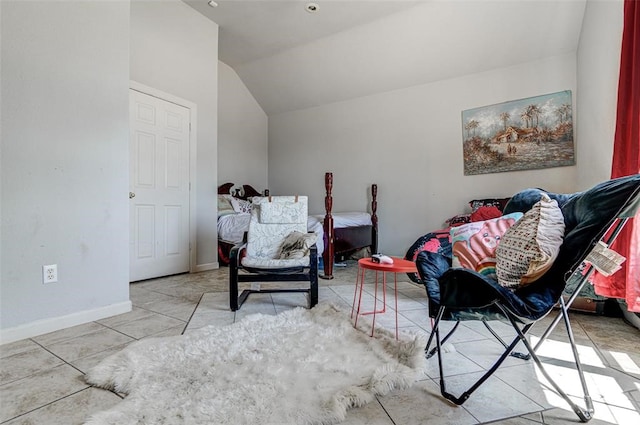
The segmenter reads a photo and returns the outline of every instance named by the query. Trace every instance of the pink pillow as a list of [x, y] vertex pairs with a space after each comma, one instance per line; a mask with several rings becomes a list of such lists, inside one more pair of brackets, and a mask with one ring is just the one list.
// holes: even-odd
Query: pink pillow
[[466, 268], [476, 271], [490, 278], [497, 280], [495, 267], [496, 263], [496, 249], [504, 233], [519, 219], [524, 215], [519, 212], [488, 220], [470, 223], [460, 226], [452, 228], [450, 232], [452, 245], [452, 266]]

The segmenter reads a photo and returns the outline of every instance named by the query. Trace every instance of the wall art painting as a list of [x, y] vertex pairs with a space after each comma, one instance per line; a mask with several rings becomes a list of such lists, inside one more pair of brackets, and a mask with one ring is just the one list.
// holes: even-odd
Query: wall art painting
[[517, 100], [462, 111], [464, 175], [472, 175], [575, 165], [572, 113], [572, 95], [570, 90]]

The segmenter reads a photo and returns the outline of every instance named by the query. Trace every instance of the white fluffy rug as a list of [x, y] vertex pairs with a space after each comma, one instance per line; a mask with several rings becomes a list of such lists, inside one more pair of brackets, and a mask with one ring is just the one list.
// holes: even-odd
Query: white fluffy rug
[[424, 367], [424, 338], [404, 335], [398, 343], [392, 333], [376, 329], [376, 336], [372, 338], [362, 331], [353, 328], [347, 313], [334, 306], [321, 304], [310, 310], [299, 308], [273, 316], [257, 314], [225, 327], [207, 327], [182, 336], [158, 338], [139, 341], [104, 360], [86, 375], [87, 383], [126, 394], [126, 398], [112, 409], [95, 414], [87, 423], [93, 425], [119, 424], [334, 424], [344, 419], [348, 408], [363, 405], [373, 400], [375, 396], [412, 385]]

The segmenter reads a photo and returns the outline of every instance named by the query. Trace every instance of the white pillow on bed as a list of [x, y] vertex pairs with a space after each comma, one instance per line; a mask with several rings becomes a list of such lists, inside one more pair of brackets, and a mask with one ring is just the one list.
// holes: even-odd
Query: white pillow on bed
[[218, 218], [225, 215], [232, 214], [236, 211], [235, 210], [231, 202], [231, 195], [218, 195], [217, 200], [217, 208]]
[[232, 196], [231, 200], [230, 200], [234, 210], [238, 213], [251, 213], [251, 211], [252, 205], [250, 201], [236, 198], [234, 198]]

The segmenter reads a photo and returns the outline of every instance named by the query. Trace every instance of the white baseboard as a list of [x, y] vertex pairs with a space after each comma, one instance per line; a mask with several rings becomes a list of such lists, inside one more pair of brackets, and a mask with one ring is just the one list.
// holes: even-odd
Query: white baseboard
[[208, 263], [196, 265], [195, 268], [194, 272], [199, 272], [217, 269], [220, 267], [218, 262], [214, 262], [212, 263]]
[[96, 309], [83, 311], [63, 316], [47, 319], [37, 320], [33, 322], [6, 329], [0, 329], [0, 344], [4, 344], [28, 338], [87, 323], [120, 314], [126, 313], [132, 311], [132, 305], [131, 301], [127, 301], [120, 303], [114, 304]]

